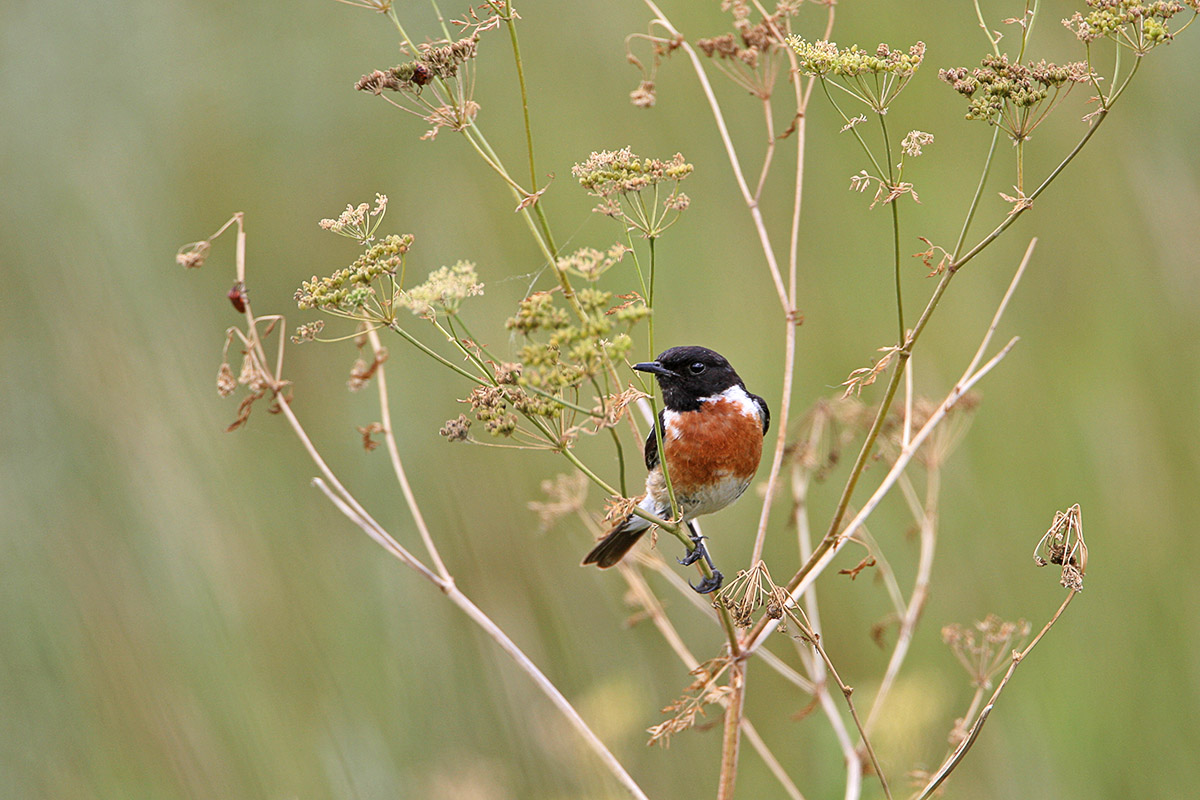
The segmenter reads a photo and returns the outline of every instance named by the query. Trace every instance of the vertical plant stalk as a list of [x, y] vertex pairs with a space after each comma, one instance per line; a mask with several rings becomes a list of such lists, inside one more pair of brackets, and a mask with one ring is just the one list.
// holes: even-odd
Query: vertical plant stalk
[[[828, 674], [825, 662], [815, 657], [812, 649], [796, 641], [796, 649], [815, 686], [815, 695], [829, 722], [843, 754], [846, 772], [845, 800], [859, 800], [862, 788], [862, 760], [828, 688]], [[798, 457], [792, 468], [793, 523], [796, 528], [800, 560], [807, 560], [812, 549], [807, 500], [811, 474]], [[810, 586], [803, 596], [804, 610], [811, 631], [819, 638], [822, 626], [815, 587]], [[819, 419], [814, 422], [808, 445], [813, 446], [822, 436], [823, 422]], [[761, 657], [767, 652], [764, 648], [755, 653]]]
[[[779, 489], [783, 458], [786, 451], [794, 380], [796, 348], [796, 328], [801, 322], [797, 306], [797, 286], [799, 229], [802, 207], [802, 192], [805, 170], [805, 158], [807, 110], [816, 79], [811, 77], [803, 87], [796, 54], [790, 47], [786, 47], [796, 104], [796, 114], [794, 135], [796, 140], [796, 165], [793, 187], [793, 205], [790, 230], [788, 276], [788, 296], [785, 308], [785, 358], [779, 408], [776, 423], [776, 440], [750, 563], [754, 564], [761, 560], [766, 533], [775, 496]], [[831, 3], [828, 8], [824, 39], [828, 40], [831, 35], [835, 19], [835, 5]], [[773, 32], [781, 41], [785, 40], [784, 32], [772, 23]], [[756, 0], [756, 7], [764, 18], [770, 16]]]
[[861, 722], [852, 698], [853, 689], [842, 681], [831, 660], [818, 639], [814, 639], [814, 646], [842, 693], [860, 735], [861, 740], [870, 760], [887, 800], [893, 800], [886, 778], [865, 730]]
[[[904, 322], [901, 276], [901, 258], [899, 208], [899, 197], [891, 200], [892, 221], [894, 254], [894, 278], [898, 323], [898, 344], [903, 345], [906, 333]], [[885, 148], [885, 155], [887, 162], [887, 174], [889, 192], [895, 190], [896, 186], [895, 170], [885, 114], [879, 113], [878, 116]]]
[[731, 690], [725, 710], [722, 745], [721, 769], [717, 796], [718, 800], [731, 800], [733, 796], [737, 775], [745, 691], [746, 661], [735, 657], [729, 671], [729, 685]]
[[865, 730], [871, 731], [908, 653], [914, 633], [927, 601], [937, 537], [937, 510], [940, 492], [940, 467], [935, 461], [927, 469], [926, 497], [920, 523], [920, 541], [917, 571], [910, 599], [900, 615], [900, 624], [896, 642], [878, 690], [867, 715]]

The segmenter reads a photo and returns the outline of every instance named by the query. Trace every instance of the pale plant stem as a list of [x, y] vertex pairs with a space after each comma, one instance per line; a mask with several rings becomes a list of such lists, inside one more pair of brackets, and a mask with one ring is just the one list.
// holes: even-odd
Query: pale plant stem
[[656, 16], [654, 22], [660, 25], [672, 36], [680, 39], [680, 45], [691, 62], [714, 117], [716, 125], [741, 194], [749, 210], [765, 256], [772, 280], [780, 301], [786, 312], [791, 312], [786, 291], [766, 226], [759, 207], [747, 182], [729, 132], [720, 106], [699, 56], [652, 0], [642, 0]]
[[[783, 459], [786, 449], [795, 370], [796, 328], [799, 323], [797, 305], [797, 284], [799, 229], [802, 207], [802, 191], [804, 175], [807, 109], [816, 78], [811, 78], [803, 90], [796, 54], [790, 47], [785, 47], [791, 72], [796, 104], [795, 136], [796, 140], [796, 166], [793, 187], [794, 198], [790, 228], [787, 301], [785, 305], [785, 358], [779, 406], [776, 422], [776, 440], [750, 562], [754, 564], [761, 560], [766, 533], [775, 496], [779, 487]], [[830, 36], [834, 21], [834, 6], [830, 4], [824, 39]], [[770, 16], [757, 0], [755, 5], [764, 19]], [[782, 40], [786, 37], [773, 23], [774, 34]]]
[[872, 729], [908, 653], [914, 633], [927, 601], [937, 536], [937, 512], [940, 490], [940, 470], [935, 460], [927, 470], [926, 498], [920, 524], [920, 543], [917, 572], [909, 602], [901, 615], [897, 639], [883, 678], [867, 715], [865, 727], [868, 732]]
[[814, 647], [824, 662], [829, 672], [837, 683], [844, 697], [852, 718], [859, 732], [861, 740], [887, 800], [891, 800], [892, 796], [886, 778], [865, 730], [861, 722], [852, 698], [853, 689], [844, 683], [818, 638], [814, 643]]
[[[796, 649], [814, 684], [815, 692], [823, 711], [830, 723], [843, 754], [847, 776], [845, 800], [857, 800], [861, 794], [862, 762], [853, 741], [846, 728], [840, 712], [829, 691], [826, 664], [820, 659], [815, 657], [810, 649], [796, 641]], [[809, 473], [798, 463], [793, 472], [792, 488], [794, 505], [793, 518], [797, 533], [797, 541], [801, 560], [806, 561], [812, 553], [811, 532], [807, 510], [807, 496], [809, 485]], [[804, 593], [805, 614], [812, 632], [819, 638], [821, 631], [821, 620], [814, 586]], [[815, 442], [820, 438], [819, 423], [814, 425], [810, 442]]]
[[722, 743], [721, 768], [717, 796], [717, 800], [732, 800], [737, 779], [741, 729], [745, 695], [746, 661], [735, 657], [729, 670], [728, 685], [731, 690], [725, 710]]
[[[385, 365], [381, 363], [376, 369], [374, 378], [378, 392], [385, 443], [388, 450], [392, 468], [421, 537], [435, 569], [444, 581], [451, 581], [452, 577], [446, 567], [434, 542], [406, 475], [400, 456], [391, 419], [390, 402]], [[367, 335], [376, 357], [385, 352], [376, 330], [369, 329]]]
[[1032, 237], [1014, 275], [1009, 284], [982, 340], [965, 372], [969, 373], [974, 371], [982, 359], [985, 352], [991, 341], [1010, 300], [1021, 280], [1024, 274], [1038, 241], [1037, 237]]
[[776, 139], [774, 129], [773, 112], [770, 97], [761, 98], [763, 109], [764, 122], [767, 144], [765, 154], [757, 185], [753, 195], [754, 202], [759, 202], [771, 167], [776, 145]]
[[1013, 651], [1011, 662], [1005, 674], [988, 701], [970, 728], [965, 737], [918, 794], [914, 795], [913, 800], [927, 800], [958, 765], [976, 740], [1000, 695], [1013, 675], [1017, 667], [1027, 656], [1051, 628], [1070, 604], [1077, 592], [1071, 589], [1060, 607], [1033, 640], [1020, 652]]
[[[790, 604], [794, 604], [803, 593], [824, 570], [853, 534], [866, 520], [890, 490], [924, 441], [943, 420], [958, 400], [997, 365], [1018, 341], [1015, 337], [975, 373], [961, 380], [950, 392], [913, 439], [909, 446], [901, 450], [893, 466], [863, 507], [835, 538], [822, 541], [823, 549], [814, 552], [800, 578], [789, 586]], [[778, 626], [778, 620], [760, 620], [745, 641], [745, 650], [750, 654], [759, 647], [766, 636]]]
[[[314, 477], [311, 482], [314, 487], [321, 491], [340, 512], [365, 532], [370, 538], [403, 563], [413, 569], [444, 592], [448, 584], [444, 579], [430, 570], [392, 537], [373, 519], [351, 507], [352, 498], [334, 478], [335, 489], [323, 477]], [[299, 436], [307, 436], [294, 417], [288, 421]], [[318, 468], [329, 477], [333, 475], [318, 463]], [[350, 503], [344, 498], [350, 498]]]

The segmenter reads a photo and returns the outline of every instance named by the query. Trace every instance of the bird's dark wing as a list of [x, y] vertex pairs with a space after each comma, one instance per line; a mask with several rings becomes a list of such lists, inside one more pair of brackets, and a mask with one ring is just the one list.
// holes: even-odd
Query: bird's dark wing
[[[644, 446], [644, 457], [645, 465], [647, 470], [653, 470], [660, 462], [660, 456], [658, 450], [657, 436], [653, 428], [649, 433]], [[664, 409], [659, 411], [658, 420], [659, 428], [663, 430], [665, 435]]]
[[769, 430], [770, 424], [770, 411], [764, 399], [754, 394], [748, 393], [750, 397], [757, 406], [761, 414], [763, 431], [764, 437]]

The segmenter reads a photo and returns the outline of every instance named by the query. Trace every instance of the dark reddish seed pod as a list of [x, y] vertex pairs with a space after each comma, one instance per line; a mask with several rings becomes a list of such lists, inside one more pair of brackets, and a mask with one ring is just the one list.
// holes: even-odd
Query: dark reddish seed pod
[[228, 292], [227, 296], [235, 310], [241, 313], [245, 313], [246, 309], [246, 297], [244, 282], [237, 281]]

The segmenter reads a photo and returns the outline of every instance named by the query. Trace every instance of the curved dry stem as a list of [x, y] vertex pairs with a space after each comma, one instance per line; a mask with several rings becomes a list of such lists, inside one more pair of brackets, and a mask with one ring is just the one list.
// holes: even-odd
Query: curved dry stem
[[941, 784], [960, 763], [976, 740], [1001, 694], [1019, 665], [1057, 621], [1076, 595], [1076, 591], [1070, 590], [1060, 607], [1033, 640], [1020, 652], [1013, 651], [1010, 665], [988, 702], [980, 712], [963, 740], [944, 762], [913, 800], [926, 800], [933, 795]]
[[[384, 437], [392, 468], [421, 537], [436, 571], [445, 581], [452, 581], [451, 576], [442, 559], [428, 528], [410, 485], [400, 457], [390, 414], [390, 400], [386, 375], [386, 365], [380, 362], [374, 377], [377, 386]], [[376, 357], [385, 352], [376, 329], [369, 329], [367, 335]]]

